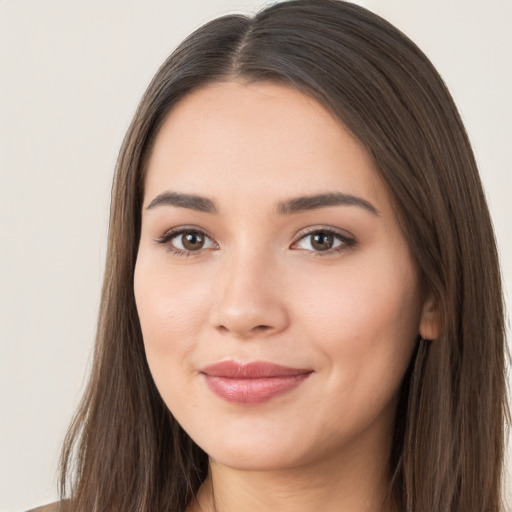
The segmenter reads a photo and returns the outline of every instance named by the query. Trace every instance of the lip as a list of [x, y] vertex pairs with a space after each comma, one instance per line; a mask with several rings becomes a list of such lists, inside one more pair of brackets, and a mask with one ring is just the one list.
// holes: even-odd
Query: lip
[[241, 404], [257, 404], [266, 402], [297, 387], [310, 376], [313, 370], [309, 369], [287, 367], [268, 362], [259, 361], [243, 364], [232, 361], [224, 361], [205, 367], [199, 371], [203, 374], [209, 389], [226, 401]]

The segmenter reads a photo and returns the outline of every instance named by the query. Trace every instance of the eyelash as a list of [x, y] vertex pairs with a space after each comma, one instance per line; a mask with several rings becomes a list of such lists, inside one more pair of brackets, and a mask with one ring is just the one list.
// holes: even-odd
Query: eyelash
[[[341, 242], [339, 246], [323, 251], [317, 251], [306, 249], [302, 250], [313, 253], [314, 257], [321, 257], [332, 256], [343, 252], [356, 245], [356, 241], [353, 237], [349, 235], [330, 228], [314, 227], [298, 233], [295, 241], [291, 244], [291, 248], [309, 236], [317, 234], [321, 234], [334, 237], [335, 240]], [[189, 233], [193, 233], [201, 235], [210, 240], [215, 245], [214, 249], [218, 249], [218, 245], [204, 230], [191, 226], [185, 226], [171, 229], [155, 240], [157, 244], [165, 246], [168, 251], [174, 255], [188, 257], [200, 255], [205, 249], [201, 248], [196, 251], [180, 249], [172, 245], [171, 241], [178, 236]]]
[[316, 234], [321, 234], [330, 236], [342, 243], [338, 246], [324, 251], [317, 251], [306, 249], [303, 250], [313, 253], [313, 257], [326, 257], [339, 254], [355, 246], [357, 242], [354, 237], [346, 232], [341, 232], [332, 228], [312, 227], [298, 233], [296, 237], [296, 241], [292, 243], [292, 247], [301, 241]]
[[189, 251], [180, 249], [172, 245], [171, 241], [178, 236], [189, 233], [193, 233], [201, 235], [207, 239], [211, 240], [216, 246], [218, 249], [218, 245], [214, 242], [212, 237], [207, 234], [204, 230], [191, 226], [185, 226], [177, 228], [171, 229], [155, 240], [157, 244], [166, 246], [167, 251], [174, 255], [188, 257], [197, 256], [205, 249], [200, 249], [196, 251]]

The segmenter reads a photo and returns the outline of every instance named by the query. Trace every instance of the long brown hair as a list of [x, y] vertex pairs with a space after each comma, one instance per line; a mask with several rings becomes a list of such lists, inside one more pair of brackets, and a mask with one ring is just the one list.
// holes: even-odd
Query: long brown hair
[[390, 495], [401, 510], [416, 512], [495, 512], [499, 511], [505, 413], [504, 318], [498, 260], [491, 222], [474, 158], [463, 124], [445, 85], [425, 55], [397, 29], [362, 7], [336, 0], [292, 0], [268, 7], [252, 18], [238, 15], [225, 16], [206, 24], [186, 39], [160, 68], [143, 97], [123, 143], [117, 165], [112, 196], [109, 242], [93, 369], [85, 396], [70, 428], [62, 454], [61, 492], [72, 497], [72, 510], [78, 512], [121, 511], [125, 512], [184, 511], [207, 474], [208, 457], [179, 426], [159, 395], [147, 365], [133, 291], [133, 276], [139, 238], [145, 164], [158, 129], [173, 106], [191, 91], [211, 82], [240, 78], [250, 81], [270, 80], [290, 85], [313, 97], [343, 121], [373, 157], [391, 193], [398, 218], [413, 255], [425, 291], [437, 300], [441, 326], [438, 340], [420, 340], [401, 387], [390, 464]]

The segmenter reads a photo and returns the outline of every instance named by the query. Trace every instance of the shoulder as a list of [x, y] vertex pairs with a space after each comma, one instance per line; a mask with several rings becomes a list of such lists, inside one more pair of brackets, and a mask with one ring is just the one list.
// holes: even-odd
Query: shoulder
[[65, 501], [56, 502], [32, 509], [28, 510], [27, 512], [70, 512], [69, 501], [65, 500]]

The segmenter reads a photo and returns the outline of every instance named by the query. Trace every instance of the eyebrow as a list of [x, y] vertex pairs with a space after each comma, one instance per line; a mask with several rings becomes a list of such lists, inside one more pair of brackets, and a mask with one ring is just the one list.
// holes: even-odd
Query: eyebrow
[[[378, 211], [371, 203], [364, 199], [350, 194], [340, 193], [325, 193], [309, 196], [301, 196], [278, 203], [276, 210], [279, 215], [287, 215], [334, 206], [355, 206], [360, 207], [368, 211], [374, 215], [379, 215]], [[217, 208], [211, 199], [201, 196], [167, 191], [156, 196], [147, 207], [148, 210], [161, 206], [172, 206], [190, 209], [206, 213], [214, 214], [218, 212]]]
[[286, 215], [333, 206], [355, 206], [360, 207], [368, 211], [374, 215], [379, 215], [379, 211], [368, 201], [359, 197], [353, 195], [342, 193], [325, 193], [309, 196], [304, 196], [292, 199], [279, 203], [277, 207], [277, 212], [282, 215]]
[[153, 199], [147, 207], [148, 210], [163, 205], [181, 207], [207, 213], [217, 213], [217, 210], [213, 201], [205, 197], [195, 195], [172, 192], [164, 192]]

